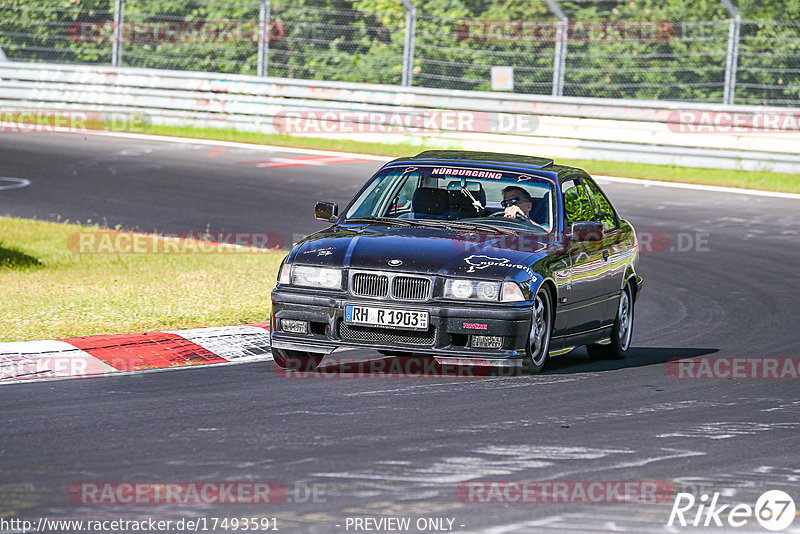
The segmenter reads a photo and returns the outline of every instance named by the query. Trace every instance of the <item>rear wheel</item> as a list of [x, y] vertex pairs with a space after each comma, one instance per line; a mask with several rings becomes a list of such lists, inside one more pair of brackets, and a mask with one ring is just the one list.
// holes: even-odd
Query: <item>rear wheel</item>
[[315, 371], [325, 356], [310, 352], [279, 349], [272, 348], [272, 353], [275, 364], [284, 369], [296, 371]]
[[611, 337], [611, 343], [604, 345], [595, 344], [587, 346], [588, 355], [592, 359], [623, 359], [627, 355], [632, 337], [634, 317], [634, 299], [630, 284], [627, 284], [620, 295], [617, 317], [612, 328]]
[[523, 370], [529, 373], [537, 373], [541, 371], [547, 361], [552, 329], [552, 306], [549, 292], [543, 287], [535, 295], [529, 336], [526, 348], [526, 354], [523, 358]]

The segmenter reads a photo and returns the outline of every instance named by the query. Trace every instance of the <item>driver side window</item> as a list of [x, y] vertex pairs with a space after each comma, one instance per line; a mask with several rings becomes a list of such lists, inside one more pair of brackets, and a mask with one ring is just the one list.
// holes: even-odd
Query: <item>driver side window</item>
[[594, 220], [594, 211], [592, 205], [584, 188], [577, 180], [568, 180], [562, 183], [562, 188], [564, 203], [564, 222], [565, 230], [569, 229], [574, 222]]
[[597, 222], [602, 222], [605, 230], [610, 230], [619, 227], [617, 215], [607, 198], [605, 196], [594, 183], [589, 180], [585, 180], [584, 182], [595, 208]]

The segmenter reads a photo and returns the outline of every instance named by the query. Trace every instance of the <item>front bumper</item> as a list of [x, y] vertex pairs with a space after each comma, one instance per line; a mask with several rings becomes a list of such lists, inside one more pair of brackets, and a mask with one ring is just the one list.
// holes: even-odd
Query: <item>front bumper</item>
[[[420, 303], [403, 301], [366, 299], [345, 295], [323, 296], [318, 293], [292, 289], [275, 289], [272, 294], [273, 317], [270, 337], [273, 348], [328, 354], [337, 348], [344, 347], [384, 350], [434, 355], [440, 357], [475, 360], [484, 359], [488, 365], [503, 365], [502, 360], [520, 360], [524, 354], [529, 332], [532, 309], [532, 302], [466, 304], [462, 302], [441, 300]], [[429, 329], [424, 332], [377, 327], [347, 325], [343, 323], [345, 304], [360, 304], [374, 306], [384, 306], [396, 309], [425, 310], [429, 312]], [[279, 328], [282, 318], [309, 322], [309, 332], [305, 334], [285, 332]], [[472, 348], [472, 336], [496, 336], [502, 338], [500, 348]]]

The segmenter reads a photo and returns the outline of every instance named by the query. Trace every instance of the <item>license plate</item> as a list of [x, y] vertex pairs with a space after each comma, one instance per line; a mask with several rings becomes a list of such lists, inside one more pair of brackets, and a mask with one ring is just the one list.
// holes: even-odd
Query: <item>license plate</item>
[[420, 310], [394, 309], [390, 308], [355, 305], [346, 305], [344, 321], [350, 324], [385, 327], [401, 329], [416, 330], [427, 330], [429, 325], [429, 311]]

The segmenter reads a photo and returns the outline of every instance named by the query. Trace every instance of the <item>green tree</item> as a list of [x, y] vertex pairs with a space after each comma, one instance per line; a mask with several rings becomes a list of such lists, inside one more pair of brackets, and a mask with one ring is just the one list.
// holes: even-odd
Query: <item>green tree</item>
[[[105, 22], [113, 18], [113, 12], [108, 0], [83, 0], [77, 3], [66, 0], [0, 0], [0, 46], [10, 60], [22, 61], [66, 63], [111, 63], [111, 43], [100, 29], [110, 28]], [[98, 30], [97, 35], [92, 37], [93, 30]]]

